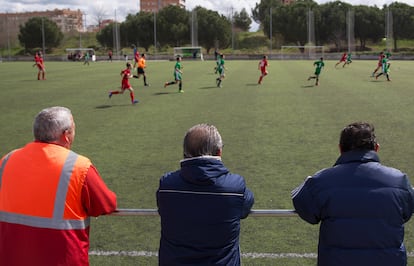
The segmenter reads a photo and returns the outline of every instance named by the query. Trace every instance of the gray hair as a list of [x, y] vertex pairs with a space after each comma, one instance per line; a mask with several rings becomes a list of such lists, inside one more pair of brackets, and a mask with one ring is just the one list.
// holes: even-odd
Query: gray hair
[[207, 155], [216, 156], [223, 146], [222, 138], [217, 129], [214, 125], [204, 124], [199, 124], [190, 128], [186, 133], [183, 144], [184, 158], [189, 158]]
[[56, 106], [56, 107], [45, 108], [36, 115], [33, 126], [33, 133], [36, 140], [43, 142], [50, 142], [58, 140], [63, 132], [72, 128], [73, 118], [71, 112], [68, 108]]

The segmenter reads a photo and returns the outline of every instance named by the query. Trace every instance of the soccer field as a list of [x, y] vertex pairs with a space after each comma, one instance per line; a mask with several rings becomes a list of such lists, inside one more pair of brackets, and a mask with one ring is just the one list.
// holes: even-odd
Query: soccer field
[[[183, 93], [178, 93], [178, 85], [163, 88], [164, 82], [173, 80], [174, 61], [152, 61], [148, 58], [146, 71], [150, 87], [143, 87], [143, 79], [132, 79], [131, 83], [140, 102], [135, 105], [130, 104], [129, 93], [108, 98], [109, 91], [120, 87], [121, 80], [120, 71], [125, 68], [125, 62], [96, 62], [88, 66], [72, 62], [46, 62], [47, 81], [36, 81], [37, 71], [30, 62], [0, 63], [1, 88], [0, 93], [0, 155], [22, 146], [33, 139], [32, 126], [34, 116], [43, 108], [58, 105], [69, 107], [73, 113], [77, 128], [73, 150], [90, 158], [96, 166], [109, 187], [118, 194], [118, 208], [156, 209], [155, 194], [160, 176], [166, 172], [177, 169], [182, 155], [182, 140], [187, 129], [193, 125], [206, 122], [216, 125], [221, 133], [224, 142], [223, 161], [230, 171], [243, 175], [249, 188], [255, 193], [255, 209], [293, 209], [289, 192], [310, 175], [322, 168], [331, 166], [339, 155], [337, 146], [340, 130], [348, 123], [364, 120], [374, 123], [381, 148], [379, 155], [384, 164], [398, 168], [407, 173], [414, 185], [414, 141], [411, 135], [414, 131], [414, 93], [412, 75], [414, 63], [410, 61], [392, 61], [389, 83], [383, 76], [377, 80], [370, 75], [376, 66], [376, 61], [355, 61], [347, 67], [334, 67], [336, 61], [326, 61], [318, 86], [306, 79], [314, 72], [313, 61], [270, 61], [269, 74], [260, 86], [256, 84], [260, 74], [257, 68], [258, 61], [226, 61], [226, 78], [219, 89], [215, 86], [214, 61], [183, 61]], [[242, 222], [241, 243], [242, 265], [315, 265], [319, 226], [308, 225], [297, 217], [280, 218], [272, 217], [249, 217]], [[156, 265], [160, 226], [158, 217], [133, 216], [129, 217], [106, 216], [91, 220], [91, 265]], [[414, 219], [406, 225], [406, 245], [409, 252], [414, 253]], [[409, 264], [414, 262], [414, 257], [409, 257]]]

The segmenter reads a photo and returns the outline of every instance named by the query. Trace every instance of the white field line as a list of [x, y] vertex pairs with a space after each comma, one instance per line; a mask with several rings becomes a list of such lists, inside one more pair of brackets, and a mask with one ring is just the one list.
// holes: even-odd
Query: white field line
[[[318, 256], [314, 253], [305, 253], [301, 254], [295, 253], [242, 253], [241, 256], [245, 258], [315, 258]], [[95, 256], [117, 256], [138, 257], [151, 257], [158, 256], [158, 252], [144, 251], [90, 251], [88, 255]]]
[[[273, 259], [284, 258], [317, 258], [317, 253], [242, 253], [240, 257], [249, 258], [269, 258]], [[138, 257], [157, 257], [159, 252], [143, 251], [89, 251], [89, 256], [115, 256]], [[407, 255], [409, 257], [414, 257], [414, 251], [412, 252], [408, 252]]]

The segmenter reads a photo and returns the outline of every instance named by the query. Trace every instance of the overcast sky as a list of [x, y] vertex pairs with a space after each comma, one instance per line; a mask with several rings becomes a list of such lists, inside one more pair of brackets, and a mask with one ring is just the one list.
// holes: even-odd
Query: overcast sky
[[[123, 21], [127, 14], [136, 14], [139, 10], [139, 0], [84, 0], [0, 0], [0, 13], [7, 13], [34, 11], [38, 11], [69, 8], [75, 10], [80, 9], [85, 15], [87, 25], [96, 24], [97, 10], [99, 10], [100, 14], [105, 13], [108, 18], [115, 18], [115, 12], [118, 21]], [[197, 6], [201, 6], [211, 10], [215, 10], [224, 15], [230, 14], [232, 10], [235, 11], [240, 11], [243, 7], [250, 13], [251, 11], [260, 0], [186, 0], [186, 8], [190, 10]], [[345, 2], [355, 5], [363, 4], [376, 5], [381, 8], [384, 4], [389, 4], [395, 1], [390, 0], [342, 0]], [[414, 0], [399, 0], [398, 2], [406, 3], [414, 7]], [[316, 2], [320, 4], [332, 1], [330, 0], [316, 0]]]

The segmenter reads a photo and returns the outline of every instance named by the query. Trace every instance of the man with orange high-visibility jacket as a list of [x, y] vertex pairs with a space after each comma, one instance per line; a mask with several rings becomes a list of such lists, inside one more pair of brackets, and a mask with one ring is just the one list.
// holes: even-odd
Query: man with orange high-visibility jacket
[[75, 134], [75, 124], [70, 110], [64, 107], [50, 107], [43, 110], [37, 114], [33, 125], [34, 141], [5, 155], [0, 162], [0, 265], [26, 266], [63, 265], [75, 265], [80, 266], [89, 265], [88, 253], [89, 242], [90, 216], [97, 216], [111, 213], [116, 210], [116, 194], [108, 189], [98, 172], [89, 159], [70, 150]]

